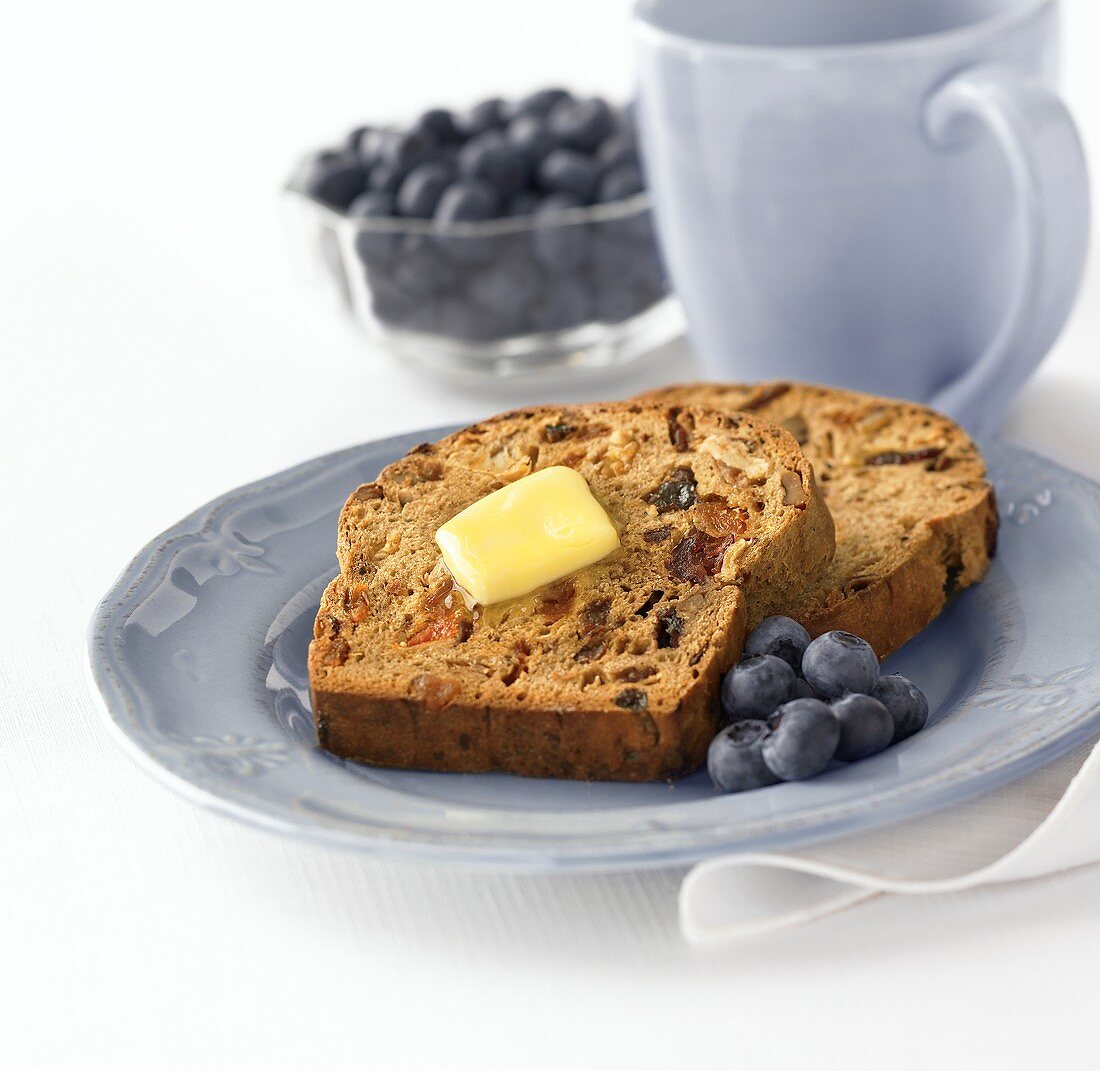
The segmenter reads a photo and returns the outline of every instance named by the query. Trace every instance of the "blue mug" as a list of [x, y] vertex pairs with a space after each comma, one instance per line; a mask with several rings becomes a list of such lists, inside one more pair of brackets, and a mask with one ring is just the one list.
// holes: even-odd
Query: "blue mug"
[[1015, 393], [1049, 350], [1069, 315], [1083, 272], [1090, 218], [1086, 166], [1074, 121], [1054, 91], [1058, 36], [1057, 0], [639, 0], [633, 18], [642, 145], [660, 240], [675, 289], [683, 301], [693, 342], [710, 369], [729, 379], [796, 378], [928, 402], [979, 432], [996, 426]]

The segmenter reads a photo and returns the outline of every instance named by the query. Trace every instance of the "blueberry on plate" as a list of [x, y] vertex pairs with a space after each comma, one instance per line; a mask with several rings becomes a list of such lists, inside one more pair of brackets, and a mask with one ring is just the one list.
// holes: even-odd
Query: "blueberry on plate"
[[532, 116], [538, 118], [545, 118], [554, 107], [563, 101], [572, 99], [569, 91], [559, 88], [548, 88], [533, 93], [523, 98], [515, 105], [514, 112], [515, 116]]
[[553, 150], [540, 163], [537, 173], [540, 186], [550, 192], [571, 194], [584, 204], [590, 203], [595, 195], [600, 181], [599, 167], [591, 158], [576, 151], [562, 148]]
[[870, 694], [879, 678], [879, 664], [873, 649], [868, 642], [846, 631], [830, 631], [816, 638], [807, 646], [802, 662], [802, 675], [820, 695], [830, 700], [849, 692]]
[[604, 99], [595, 97], [583, 100], [563, 100], [556, 104], [549, 113], [550, 130], [564, 144], [574, 149], [588, 153], [594, 152], [602, 141], [611, 133], [615, 125], [614, 114]]
[[890, 713], [894, 725], [893, 742], [898, 742], [914, 734], [924, 727], [927, 721], [929, 710], [928, 700], [924, 693], [905, 677], [898, 674], [881, 676], [871, 694], [883, 704]]
[[762, 756], [769, 770], [779, 778], [786, 781], [800, 780], [814, 776], [824, 770], [834, 756], [840, 739], [840, 727], [829, 706], [819, 699], [795, 699], [785, 704], [767, 720], [771, 731], [762, 744]]
[[831, 709], [840, 727], [840, 736], [835, 757], [846, 762], [854, 762], [878, 753], [890, 745], [894, 732], [894, 721], [889, 711], [879, 700], [863, 694], [852, 693], [832, 701]]
[[644, 191], [644, 183], [640, 170], [636, 165], [624, 164], [606, 173], [600, 181], [598, 189], [598, 198], [600, 202], [606, 203], [628, 199]]
[[722, 680], [720, 698], [722, 711], [728, 721], [765, 718], [781, 706], [794, 698], [797, 678], [793, 669], [783, 660], [770, 654], [745, 660], [733, 667]]
[[810, 637], [806, 629], [799, 623], [788, 617], [776, 615], [766, 618], [755, 628], [746, 641], [742, 657], [753, 657], [761, 655], [773, 655], [781, 658], [789, 664], [797, 673], [801, 668], [803, 656], [810, 642]]
[[437, 160], [424, 163], [414, 167], [402, 181], [397, 193], [396, 207], [398, 214], [406, 218], [427, 219], [433, 215], [437, 204], [444, 191], [454, 179], [454, 166], [448, 161]]
[[458, 157], [459, 170], [464, 178], [481, 180], [493, 186], [502, 197], [507, 197], [522, 190], [527, 183], [528, 169], [527, 160], [523, 152], [509, 142], [500, 130], [490, 130], [470, 140], [460, 149]]
[[765, 764], [762, 753], [762, 746], [769, 733], [767, 723], [759, 720], [741, 720], [718, 733], [709, 745], [707, 759], [707, 768], [713, 784], [722, 791], [737, 792], [759, 788], [774, 784], [779, 780]]
[[810, 684], [804, 679], [800, 677], [796, 680], [795, 693], [795, 698], [819, 698]]
[[581, 207], [580, 201], [573, 195], [566, 193], [556, 193], [544, 198], [534, 212], [531, 236], [532, 247], [535, 259], [551, 272], [560, 273], [569, 272], [582, 264], [588, 256], [590, 243], [587, 222], [563, 222], [559, 217], [564, 213]]

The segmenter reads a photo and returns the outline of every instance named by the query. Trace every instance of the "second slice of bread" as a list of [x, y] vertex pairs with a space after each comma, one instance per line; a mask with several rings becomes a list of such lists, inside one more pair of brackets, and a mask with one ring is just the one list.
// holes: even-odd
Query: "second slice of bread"
[[[636, 781], [675, 777], [699, 767], [716, 727], [719, 679], [739, 655], [748, 626], [789, 603], [825, 569], [833, 553], [833, 527], [809, 464], [788, 432], [753, 417], [699, 409], [622, 403], [522, 410], [494, 418], [417, 449], [350, 495], [341, 515], [338, 538], [339, 575], [324, 593], [308, 658], [314, 711], [321, 746], [348, 759], [395, 767], [461, 771], [503, 770], [535, 776]], [[501, 606], [469, 608], [453, 587], [433, 538], [440, 525], [492, 490], [554, 464], [578, 470], [620, 531], [621, 547], [594, 566]]]
[[922, 630], [938, 615], [951, 594], [983, 578], [996, 547], [998, 516], [994, 493], [976, 445], [956, 423], [922, 405], [838, 389], [780, 381], [755, 384], [693, 383], [646, 393], [639, 399], [671, 406], [704, 405], [730, 412], [749, 412], [782, 425], [794, 435], [812, 464], [836, 524], [836, 554], [829, 569], [783, 610], [803, 623], [813, 635], [839, 628], [867, 638], [881, 659]]

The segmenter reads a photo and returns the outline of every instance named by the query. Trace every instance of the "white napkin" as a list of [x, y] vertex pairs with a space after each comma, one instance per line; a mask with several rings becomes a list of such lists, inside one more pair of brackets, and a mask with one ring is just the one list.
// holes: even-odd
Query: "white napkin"
[[681, 886], [679, 904], [681, 931], [689, 943], [704, 944], [744, 937], [803, 924], [860, 903], [882, 893], [914, 895], [957, 891], [984, 884], [1031, 879], [1100, 861], [1100, 743], [1093, 740], [1032, 775], [961, 806], [879, 830], [796, 851], [731, 855], [701, 863], [689, 872]]

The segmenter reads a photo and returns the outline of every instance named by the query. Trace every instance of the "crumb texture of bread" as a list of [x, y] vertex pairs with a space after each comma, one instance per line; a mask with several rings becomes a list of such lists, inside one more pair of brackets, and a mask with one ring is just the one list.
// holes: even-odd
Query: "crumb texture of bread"
[[782, 611], [800, 621], [814, 635], [837, 628], [865, 637], [883, 659], [932, 622], [953, 593], [977, 582], [986, 574], [996, 546], [998, 515], [994, 492], [976, 445], [955, 422], [921, 405], [837, 389], [778, 381], [750, 385], [711, 383], [677, 385], [642, 395], [640, 400], [671, 405], [702, 405], [728, 412], [747, 412], [783, 426], [796, 438], [812, 465], [836, 525], [836, 551], [832, 564], [804, 593], [790, 601]]
[[[502, 771], [541, 777], [639, 781], [677, 777], [698, 768], [717, 725], [717, 689], [722, 675], [738, 657], [748, 628], [793, 599], [829, 566], [834, 544], [832, 521], [805, 456], [789, 432], [752, 416], [691, 406], [611, 403], [521, 410], [496, 417], [415, 449], [351, 494], [341, 513], [336, 541], [340, 572], [324, 592], [308, 657], [313, 706], [321, 746], [340, 756], [371, 764], [427, 770]], [[598, 563], [508, 603], [469, 607], [444, 568], [433, 534], [443, 523], [493, 490], [554, 464], [579, 471], [620, 532], [620, 547]]]

